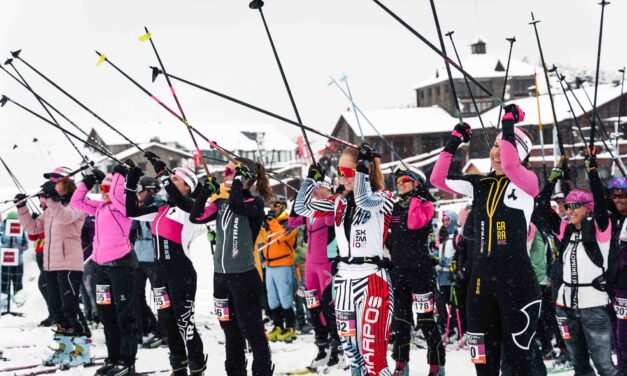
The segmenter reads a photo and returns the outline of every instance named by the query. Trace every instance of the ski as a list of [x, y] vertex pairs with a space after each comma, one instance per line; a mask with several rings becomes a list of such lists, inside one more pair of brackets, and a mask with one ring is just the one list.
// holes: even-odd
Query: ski
[[[80, 367], [69, 367], [61, 365], [57, 365], [53, 366], [44, 366], [45, 368], [40, 369], [25, 373], [15, 374], [17, 376], [32, 376], [57, 373], [55, 372], [60, 371], [66, 371], [78, 369]], [[81, 365], [84, 368], [88, 368], [93, 367], [100, 366], [104, 364], [104, 358], [100, 357], [98, 358], [94, 358], [90, 363]], [[25, 367], [20, 368], [19, 370], [24, 370], [30, 368], [34, 368], [42, 365], [43, 364], [38, 364], [33, 366]], [[0, 372], [4, 372], [1, 369]]]
[[314, 374], [318, 374], [318, 371], [314, 369], [308, 368], [304, 368], [306, 369], [290, 371], [286, 372], [278, 373], [278, 375], [288, 376], [289, 375], [297, 375]]

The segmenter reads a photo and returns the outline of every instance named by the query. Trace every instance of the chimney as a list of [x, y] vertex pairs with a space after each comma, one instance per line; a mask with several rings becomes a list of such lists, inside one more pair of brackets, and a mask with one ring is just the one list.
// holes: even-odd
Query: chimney
[[471, 45], [471, 53], [474, 54], [486, 54], [486, 44], [481, 38], [477, 38]]

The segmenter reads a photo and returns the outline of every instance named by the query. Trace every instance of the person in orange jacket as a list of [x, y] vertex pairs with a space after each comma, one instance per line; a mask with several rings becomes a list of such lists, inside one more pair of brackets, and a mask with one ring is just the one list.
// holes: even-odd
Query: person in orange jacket
[[295, 244], [297, 234], [296, 230], [288, 227], [287, 198], [278, 194], [268, 216], [266, 227], [268, 232], [267, 242], [262, 250], [262, 254], [266, 268], [266, 286], [269, 310], [274, 326], [273, 330], [267, 334], [268, 340], [291, 342], [296, 338], [295, 323], [295, 315], [293, 309], [293, 292]]

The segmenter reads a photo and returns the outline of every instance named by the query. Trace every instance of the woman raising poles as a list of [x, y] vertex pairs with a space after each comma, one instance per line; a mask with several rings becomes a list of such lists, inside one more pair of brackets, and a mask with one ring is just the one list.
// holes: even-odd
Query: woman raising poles
[[128, 217], [140, 221], [153, 221], [151, 231], [154, 237], [156, 252], [155, 258], [157, 279], [156, 285], [153, 289], [158, 308], [159, 319], [163, 321], [166, 329], [170, 352], [169, 361], [175, 376], [186, 375], [188, 366], [191, 375], [202, 375], [206, 367], [206, 357], [203, 352], [203, 343], [197, 331], [194, 319], [197, 282], [197, 275], [189, 256], [189, 252], [194, 226], [188, 219], [195, 200], [189, 196], [196, 188], [198, 183], [197, 177], [191, 169], [184, 167], [177, 167], [170, 173], [161, 159], [152, 152], [146, 152], [145, 156], [151, 163], [167, 194], [167, 203], [159, 207], [153, 206], [138, 206], [136, 193], [139, 180], [143, 173], [139, 168], [131, 168], [128, 174], [126, 189], [126, 209]]
[[[261, 228], [265, 216], [264, 209], [264, 200], [269, 200], [271, 192], [267, 176], [263, 165], [244, 158], [239, 158], [237, 166], [231, 162], [227, 165], [223, 174], [224, 184], [221, 188], [212, 176], [203, 185], [192, 211], [190, 219], [193, 223], [206, 223], [216, 220], [216, 244], [214, 256], [214, 295], [215, 313], [225, 334], [225, 348], [226, 352], [225, 369], [228, 376], [246, 375], [246, 361], [247, 341], [253, 353], [252, 375], [257, 376], [271, 376], [274, 370], [267, 338], [264, 329], [261, 311], [264, 292], [262, 283], [255, 265], [253, 246]], [[206, 201], [212, 196], [210, 205], [205, 207]], [[254, 187], [256, 196], [250, 191]]]
[[534, 207], [534, 198], [539, 192], [538, 176], [525, 167], [532, 144], [530, 137], [520, 128], [515, 128], [514, 123], [524, 120], [524, 112], [516, 105], [505, 106], [505, 114], [502, 120], [502, 133], [498, 135], [490, 153], [492, 172], [486, 176], [480, 175], [447, 175], [455, 152], [461, 143], [470, 141], [472, 132], [468, 124], [457, 124], [433, 169], [430, 182], [439, 189], [455, 194], [461, 194], [472, 198], [475, 232], [472, 274], [467, 297], [468, 331], [467, 341], [478, 376], [499, 375], [502, 350], [510, 365], [514, 375], [530, 375], [532, 366], [532, 354], [531, 347], [541, 307], [541, 293], [527, 251], [527, 240], [531, 217]]
[[308, 178], [304, 180], [295, 203], [297, 212], [311, 210], [317, 213], [333, 213], [335, 220], [335, 230], [339, 251], [339, 258], [334, 279], [334, 298], [337, 324], [345, 354], [349, 361], [352, 369], [352, 375], [391, 375], [387, 365], [387, 347], [393, 312], [394, 299], [389, 274], [383, 259], [383, 247], [388, 230], [393, 204], [390, 193], [384, 190], [382, 174], [380, 168], [380, 157], [369, 144], [364, 143], [358, 149], [348, 148], [342, 152], [338, 166], [341, 184], [346, 188], [342, 195], [335, 196], [322, 200], [312, 200], [315, 182], [324, 179], [324, 171], [317, 165], [310, 166]]

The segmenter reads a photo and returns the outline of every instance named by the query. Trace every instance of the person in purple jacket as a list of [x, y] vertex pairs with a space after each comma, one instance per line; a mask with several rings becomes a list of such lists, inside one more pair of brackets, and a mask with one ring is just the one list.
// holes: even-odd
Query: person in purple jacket
[[28, 234], [46, 234], [43, 252], [43, 267], [45, 274], [48, 307], [57, 325], [54, 338], [59, 347], [43, 363], [50, 365], [62, 364], [75, 365], [84, 363], [89, 357], [90, 338], [89, 328], [84, 327], [79, 320], [79, 289], [83, 272], [83, 252], [80, 240], [80, 236], [84, 221], [84, 214], [70, 205], [70, 199], [76, 187], [72, 178], [68, 176], [72, 170], [66, 167], [57, 167], [51, 172], [43, 174], [48, 181], [42, 185], [42, 192], [47, 209], [34, 219], [24, 201], [27, 195], [19, 194], [14, 197], [18, 208], [18, 219]]
[[[330, 254], [337, 255], [337, 243], [335, 239], [334, 216], [329, 213], [325, 215], [316, 214], [314, 211], [304, 208], [296, 213], [294, 204], [288, 220], [288, 227], [294, 228], [306, 225], [307, 252], [305, 262], [305, 290], [306, 303], [311, 315], [311, 320], [314, 327], [315, 337], [315, 343], [319, 351], [309, 367], [315, 369], [325, 366], [329, 367], [338, 364], [342, 353], [340, 340], [336, 328], [335, 314], [332, 299], [332, 289], [330, 288], [333, 277], [331, 271], [333, 262], [329, 258]], [[331, 180], [325, 180], [318, 182], [313, 194], [316, 199], [321, 200], [329, 198], [332, 194]], [[324, 323], [320, 317], [324, 318]]]
[[[131, 220], [126, 215], [126, 206], [125, 181], [126, 167], [119, 165], [114, 168], [113, 174], [105, 174], [95, 169], [93, 174], [86, 176], [73, 194], [71, 201], [72, 206], [90, 215], [95, 216], [95, 228], [92, 246], [92, 262], [96, 264], [96, 298], [99, 319], [103, 323], [108, 356], [103, 366], [96, 371], [96, 375], [121, 376], [134, 374], [134, 365], [138, 342], [134, 311], [134, 270], [138, 263], [129, 239]], [[98, 181], [100, 185], [102, 201], [93, 200], [86, 197], [88, 193]]]
[[527, 242], [534, 205], [534, 199], [539, 193], [538, 175], [525, 167], [533, 144], [530, 137], [522, 128], [516, 128], [514, 124], [524, 120], [524, 112], [514, 104], [504, 107], [505, 113], [502, 119], [502, 133], [498, 135], [490, 152], [490, 160], [493, 171], [487, 175], [463, 175], [449, 174], [450, 165], [458, 146], [463, 142], [469, 142], [473, 131], [468, 124], [457, 124], [435, 165], [430, 178], [433, 185], [447, 192], [469, 196], [472, 200], [475, 231], [472, 274], [467, 297], [467, 343], [470, 347], [471, 359], [479, 376], [499, 375], [502, 351], [511, 366], [512, 375], [531, 375], [533, 370], [533, 342], [541, 307], [541, 293], [527, 251]]

